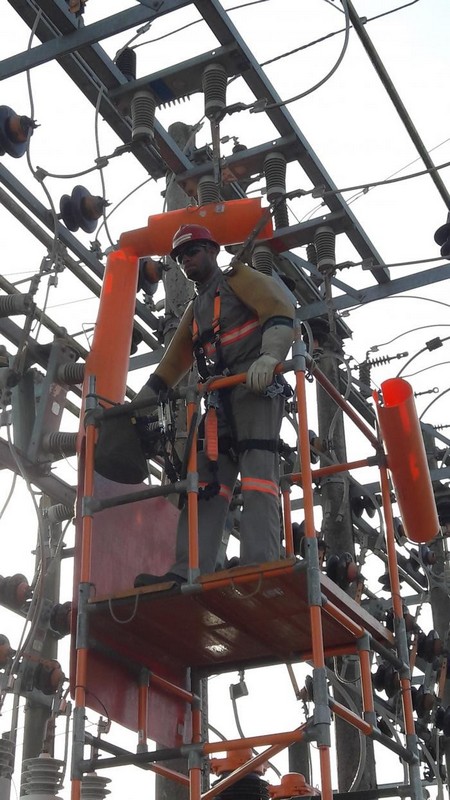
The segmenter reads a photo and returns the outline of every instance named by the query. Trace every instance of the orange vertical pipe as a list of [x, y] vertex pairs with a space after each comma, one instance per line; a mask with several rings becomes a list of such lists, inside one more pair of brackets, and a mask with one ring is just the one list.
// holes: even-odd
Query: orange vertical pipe
[[372, 680], [370, 666], [370, 655], [368, 650], [363, 649], [359, 651], [359, 655], [361, 678], [362, 700], [362, 708], [364, 712], [374, 712], [374, 704], [372, 686]]
[[282, 491], [283, 509], [285, 544], [286, 556], [289, 557], [294, 555], [294, 546], [292, 524], [291, 514], [290, 493], [288, 488]]
[[[195, 574], [199, 567], [198, 521], [198, 489], [187, 489], [188, 517], [189, 553], [189, 567], [190, 575]], [[188, 458], [187, 477], [197, 474], [197, 431], [195, 430], [192, 438], [191, 449]], [[187, 429], [190, 430], [192, 419], [196, 411], [196, 402], [187, 402]]]
[[400, 378], [393, 378], [381, 384], [382, 397], [374, 393], [380, 427], [387, 451], [388, 466], [391, 472], [399, 507], [407, 537], [417, 543], [429, 542], [439, 533], [439, 523], [424, 444], [414, 402], [413, 390], [408, 382]]
[[117, 250], [109, 254], [105, 269], [96, 324], [90, 351], [86, 361], [83, 396], [87, 394], [90, 376], [95, 376], [95, 390], [97, 394], [108, 399], [112, 403], [120, 403], [124, 400], [128, 372], [136, 298], [138, 275], [138, 257], [133, 250]]
[[143, 670], [143, 673], [139, 676], [138, 695], [138, 746], [142, 746], [147, 744], [148, 734], [148, 680], [149, 676], [147, 670]]

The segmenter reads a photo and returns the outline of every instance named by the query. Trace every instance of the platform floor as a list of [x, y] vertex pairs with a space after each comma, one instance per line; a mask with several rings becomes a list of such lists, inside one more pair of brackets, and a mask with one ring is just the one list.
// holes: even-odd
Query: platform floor
[[[307, 598], [307, 577], [303, 562], [291, 559], [248, 567], [243, 567], [203, 576], [194, 583], [179, 587], [172, 583], [130, 590], [111, 597], [95, 597], [89, 602], [90, 634], [98, 645], [114, 646], [120, 658], [139, 664], [179, 670], [194, 668], [203, 676], [233, 670], [273, 664], [310, 660], [312, 656], [310, 613]], [[374, 639], [389, 648], [394, 644], [392, 634], [321, 572], [320, 583], [323, 597], [368, 631]], [[323, 638], [326, 657], [356, 652], [356, 640], [352, 634], [323, 611]]]

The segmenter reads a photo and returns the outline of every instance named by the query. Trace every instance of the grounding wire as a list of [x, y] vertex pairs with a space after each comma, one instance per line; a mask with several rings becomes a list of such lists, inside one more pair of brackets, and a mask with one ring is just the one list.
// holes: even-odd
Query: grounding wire
[[347, 0], [341, 0], [344, 9], [345, 17], [345, 29], [344, 42], [339, 55], [335, 63], [325, 76], [308, 89], [286, 100], [274, 103], [265, 103], [258, 100], [253, 109], [250, 109], [251, 113], [258, 113], [265, 111], [283, 107], [293, 102], [304, 98], [318, 89], [328, 81], [338, 69], [346, 53], [348, 47], [350, 30], [350, 20]]
[[[238, 712], [237, 707], [236, 698], [231, 695], [231, 698], [233, 713], [237, 730], [241, 739], [245, 739], [246, 737], [241, 726]], [[270, 760], [266, 762], [279, 778], [281, 777], [281, 773], [274, 765]], [[252, 752], [254, 755], [258, 755], [258, 751], [252, 747]]]
[[[399, 371], [395, 377], [399, 378], [412, 361], [413, 361], [419, 356], [425, 352], [433, 352], [426, 346], [422, 348], [414, 354], [408, 360], [402, 367]], [[440, 340], [440, 345], [442, 346], [444, 342], [448, 341], [450, 339], [450, 335], [441, 339]], [[439, 398], [435, 398], [434, 402]]]
[[378, 352], [378, 348], [383, 347], [389, 345], [400, 338], [407, 335], [411, 333], [415, 333], [421, 330], [438, 327], [450, 327], [449, 323], [436, 323], [432, 324], [421, 326], [417, 328], [410, 329], [401, 333], [397, 335], [392, 339], [386, 342], [381, 343], [371, 346], [369, 349], [370, 352]]
[[[358, 766], [350, 787], [348, 790], [350, 792], [357, 789], [361, 780], [366, 763], [367, 747], [365, 735], [359, 730], [359, 753]], [[334, 690], [338, 689], [345, 699], [349, 707], [355, 714], [359, 716], [359, 711], [354, 701], [347, 690], [344, 687], [339, 677], [331, 670], [327, 668], [328, 678], [334, 686]]]
[[13, 496], [17, 480], [17, 473], [14, 473], [11, 485], [8, 494], [4, 503], [0, 511], [0, 519], [2, 518], [12, 497]]
[[442, 398], [443, 396], [449, 392], [450, 392], [450, 387], [448, 387], [448, 388], [440, 392], [426, 407], [419, 417], [419, 421], [422, 420], [422, 419], [426, 412], [430, 409], [432, 405]]
[[[99, 128], [98, 124], [101, 101], [104, 93], [104, 87], [101, 85], [98, 95], [95, 108], [94, 126], [95, 140], [97, 159], [101, 158], [100, 157]], [[105, 231], [107, 237], [110, 244], [113, 249], [117, 249], [117, 242], [116, 244], [112, 241], [105, 212], [105, 206], [103, 204], [102, 213]], [[106, 199], [106, 191], [103, 167], [99, 167], [99, 171], [102, 190], [102, 197]]]
[[445, 361], [426, 367], [425, 367], [412, 373], [409, 373], [403, 376], [404, 378], [408, 378], [412, 377], [426, 371], [439, 367], [446, 365], [450, 363], [450, 361]]

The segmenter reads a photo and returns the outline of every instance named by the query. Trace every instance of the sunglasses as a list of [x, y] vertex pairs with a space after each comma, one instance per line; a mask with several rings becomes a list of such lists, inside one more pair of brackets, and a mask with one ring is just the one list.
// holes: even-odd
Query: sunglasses
[[193, 244], [183, 249], [176, 257], [176, 261], [180, 266], [182, 264], [185, 257], [191, 257], [206, 249], [206, 245], [198, 244]]

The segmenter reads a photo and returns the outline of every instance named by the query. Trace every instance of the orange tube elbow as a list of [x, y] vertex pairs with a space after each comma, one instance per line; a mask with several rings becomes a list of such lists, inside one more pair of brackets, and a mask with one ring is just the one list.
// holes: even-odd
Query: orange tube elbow
[[[164, 255], [169, 254], [172, 248], [172, 240], [175, 233], [182, 224], [197, 224], [208, 227], [220, 245], [243, 243], [266, 212], [261, 206], [261, 198], [244, 198], [242, 199], [206, 204], [199, 207], [194, 206], [150, 216], [146, 227], [122, 233], [119, 242], [121, 248], [132, 248], [139, 256]], [[271, 238], [273, 231], [271, 218], [269, 217], [256, 236], [257, 240]]]
[[382, 396], [374, 394], [381, 433], [386, 447], [388, 466], [391, 473], [400, 512], [407, 537], [418, 544], [431, 541], [439, 533], [439, 523], [423, 439], [415, 406], [412, 388], [408, 382], [400, 378], [386, 380], [381, 386]]

